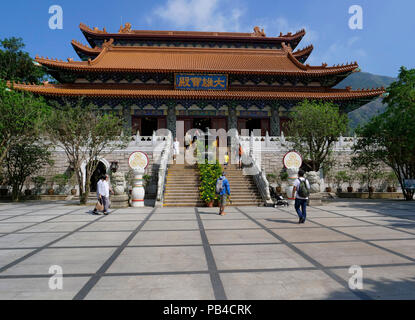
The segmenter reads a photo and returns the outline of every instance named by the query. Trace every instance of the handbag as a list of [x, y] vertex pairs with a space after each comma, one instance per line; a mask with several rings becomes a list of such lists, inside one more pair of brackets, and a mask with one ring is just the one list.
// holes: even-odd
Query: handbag
[[99, 199], [96, 204], [95, 208], [97, 211], [101, 211], [104, 210], [104, 206], [101, 201], [101, 199]]

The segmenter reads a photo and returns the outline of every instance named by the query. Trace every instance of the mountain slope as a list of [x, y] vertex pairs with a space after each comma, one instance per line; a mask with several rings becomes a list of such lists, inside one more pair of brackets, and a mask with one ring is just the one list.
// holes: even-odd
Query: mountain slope
[[[349, 86], [355, 89], [385, 87], [385, 88], [397, 79], [391, 77], [376, 75], [364, 72], [357, 72], [359, 73], [354, 73], [337, 85], [335, 88], [345, 88]], [[371, 102], [354, 111], [349, 113], [350, 127], [353, 132], [356, 129], [358, 125], [362, 125], [368, 122], [372, 117], [376, 115], [384, 112], [386, 105], [382, 103], [382, 98], [379, 98]]]

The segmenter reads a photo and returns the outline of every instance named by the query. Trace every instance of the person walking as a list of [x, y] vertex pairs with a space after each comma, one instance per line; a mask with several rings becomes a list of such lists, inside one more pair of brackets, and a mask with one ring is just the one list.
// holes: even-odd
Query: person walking
[[227, 213], [224, 212], [225, 209], [227, 198], [231, 194], [229, 182], [227, 178], [226, 179], [226, 174], [224, 171], [221, 176], [217, 179], [216, 186], [216, 193], [219, 194], [220, 198], [220, 208], [219, 215], [223, 216]]
[[224, 156], [224, 168], [226, 171], [229, 161], [229, 156], [227, 152], [226, 153]]
[[103, 175], [97, 185], [97, 192], [98, 200], [102, 203], [104, 207], [103, 212], [104, 215], [106, 215], [110, 212], [108, 212], [109, 204], [109, 198], [110, 190], [113, 194], [112, 189], [109, 184], [109, 179], [108, 175]]
[[175, 161], [180, 152], [180, 144], [176, 136], [174, 143], [173, 141], [173, 161]]
[[295, 180], [293, 189], [292, 198], [295, 198], [295, 208], [299, 218], [299, 224], [306, 222], [306, 210], [307, 202], [310, 192], [310, 185], [308, 180], [304, 176], [305, 172], [301, 168], [298, 173], [298, 179]]
[[239, 163], [238, 164], [239, 169], [242, 169], [242, 161], [243, 151], [242, 146], [243, 145], [239, 144], [238, 154], [239, 158], [238, 156]]

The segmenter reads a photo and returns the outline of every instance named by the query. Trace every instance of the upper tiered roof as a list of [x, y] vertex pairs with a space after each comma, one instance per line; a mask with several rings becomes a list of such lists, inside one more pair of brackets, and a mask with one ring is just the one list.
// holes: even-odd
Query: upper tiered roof
[[[359, 65], [355, 62], [350, 64], [328, 67], [325, 63], [321, 66], [311, 66], [300, 63], [294, 55], [290, 47], [282, 43], [283, 50], [255, 49], [228, 49], [206, 48], [181, 48], [159, 47], [114, 47], [111, 40], [106, 42], [96, 58], [85, 61], [74, 61], [70, 59], [66, 62], [61, 60], [35, 57], [37, 62], [51, 69], [63, 69], [81, 72], [155, 72], [160, 73], [183, 72], [220, 73], [239, 74], [260, 74], [298, 76], [318, 76], [348, 74], [356, 70]], [[312, 49], [307, 47], [305, 51]]]
[[104, 27], [102, 31], [96, 27], [91, 28], [81, 22], [79, 27], [92, 47], [99, 46], [102, 40], [108, 40], [112, 38], [116, 41], [119, 40], [172, 40], [185, 43], [191, 41], [207, 42], [211, 41], [218, 42], [226, 42], [230, 43], [234, 42], [253, 43], [273, 44], [277, 45], [283, 42], [289, 43], [294, 50], [305, 34], [305, 29], [299, 31], [294, 34], [290, 33], [284, 34], [280, 33], [278, 37], [267, 37], [263, 29], [261, 30], [256, 26], [253, 33], [225, 32], [212, 32], [190, 31], [166, 31], [144, 30], [131, 30], [131, 24], [127, 23], [125, 26], [121, 26], [118, 33], [108, 33]]

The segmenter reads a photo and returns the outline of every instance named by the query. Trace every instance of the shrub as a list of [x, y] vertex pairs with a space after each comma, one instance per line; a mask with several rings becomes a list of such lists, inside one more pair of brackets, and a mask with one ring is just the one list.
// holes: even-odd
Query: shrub
[[216, 193], [216, 183], [217, 179], [221, 176], [222, 169], [218, 161], [215, 164], [199, 163], [198, 166], [200, 174], [200, 178], [201, 184], [199, 188], [200, 195], [200, 199], [207, 203], [218, 199], [218, 195]]

